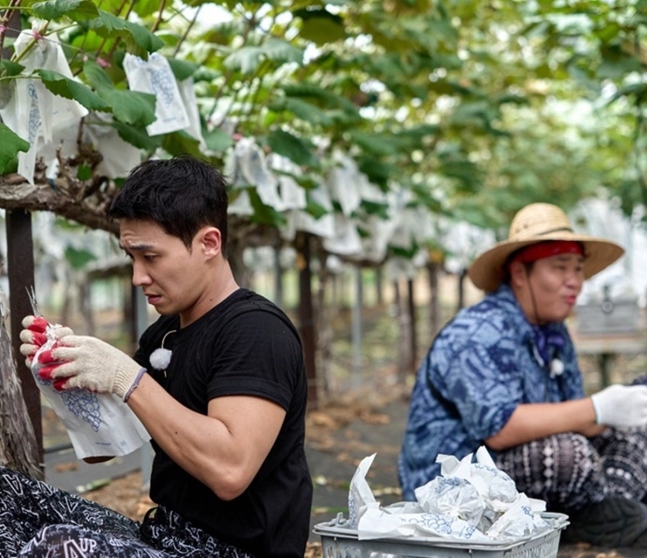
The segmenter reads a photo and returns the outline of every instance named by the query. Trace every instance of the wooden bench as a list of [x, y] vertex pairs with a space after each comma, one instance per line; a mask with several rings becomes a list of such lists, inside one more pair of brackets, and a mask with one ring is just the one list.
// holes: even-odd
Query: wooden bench
[[640, 307], [636, 296], [627, 296], [611, 298], [607, 290], [601, 299], [592, 301], [576, 306], [574, 315], [575, 327], [571, 329], [572, 337], [579, 355], [596, 355], [600, 372], [602, 388], [610, 384], [610, 375], [609, 366], [614, 357], [619, 354], [638, 354], [647, 352], [647, 332], [645, 327], [643, 313]]

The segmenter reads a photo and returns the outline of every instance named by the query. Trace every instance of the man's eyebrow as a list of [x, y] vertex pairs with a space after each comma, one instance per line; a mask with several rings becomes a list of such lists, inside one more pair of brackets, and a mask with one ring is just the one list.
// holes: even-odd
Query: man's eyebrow
[[142, 251], [151, 250], [155, 247], [154, 246], [150, 244], [139, 244], [125, 245], [120, 242], [119, 244], [120, 248], [126, 251]]

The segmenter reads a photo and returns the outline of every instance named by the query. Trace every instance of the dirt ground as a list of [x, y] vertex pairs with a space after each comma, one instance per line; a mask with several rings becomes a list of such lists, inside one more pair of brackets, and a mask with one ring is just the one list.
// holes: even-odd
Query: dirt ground
[[[385, 504], [399, 501], [401, 492], [398, 486], [395, 462], [400, 443], [399, 433], [394, 437], [393, 429], [401, 430], [403, 404], [404, 398], [398, 394], [389, 396], [352, 395], [308, 413], [306, 448], [315, 490], [310, 526], [333, 519], [340, 512], [347, 514], [347, 502], [348, 486], [353, 473], [362, 457], [376, 453], [384, 458], [379, 468], [369, 474], [368, 478], [380, 478], [373, 491], [376, 497], [387, 498]], [[142, 474], [138, 471], [115, 479], [95, 490], [84, 492], [82, 496], [112, 509], [140, 522], [149, 508], [155, 505], [142, 488]], [[312, 533], [304, 558], [322, 558], [320, 537]], [[373, 428], [389, 427], [388, 431], [379, 432], [370, 440], [363, 440], [362, 431]], [[393, 422], [394, 410], [397, 415], [397, 427]], [[60, 466], [74, 467], [74, 462]]]
[[[387, 396], [374, 393], [350, 396], [308, 414], [306, 449], [315, 487], [311, 521], [311, 531], [315, 525], [331, 520], [340, 512], [347, 516], [347, 501], [350, 479], [362, 458], [375, 453], [376, 457], [367, 476], [367, 480], [377, 500], [384, 506], [401, 501], [401, 492], [398, 486], [396, 464], [408, 407], [407, 396], [392, 388]], [[98, 502], [135, 519], [141, 520], [146, 511], [153, 504], [142, 490], [142, 475], [138, 472], [115, 479], [99, 489], [83, 494], [86, 498]], [[560, 545], [557, 558], [642, 558], [647, 556], [647, 549], [616, 549], [596, 548], [589, 545]], [[304, 558], [323, 558], [320, 536], [312, 532]]]
[[[311, 527], [334, 518], [339, 513], [347, 514], [348, 489], [353, 473], [363, 457], [376, 453], [376, 457], [367, 478], [374, 494], [381, 504], [386, 505], [402, 500], [398, 483], [396, 465], [407, 416], [409, 388], [397, 385], [393, 355], [395, 321], [391, 316], [371, 323], [366, 329], [364, 353], [372, 358], [364, 364], [365, 373], [360, 379], [347, 372], [353, 369], [353, 353], [351, 345], [346, 341], [338, 341], [336, 345], [337, 369], [335, 373], [337, 394], [334, 399], [309, 412], [307, 419], [306, 451], [314, 483], [314, 498], [311, 519]], [[135, 472], [104, 482], [95, 490], [82, 492], [84, 497], [102, 504], [136, 520], [141, 520], [148, 509], [154, 505], [142, 489], [142, 474]], [[594, 548], [586, 545], [574, 546], [560, 545], [558, 558], [647, 558], [647, 550]], [[610, 362], [610, 380], [624, 382], [647, 369], [647, 358], [641, 354], [629, 358], [619, 357]], [[594, 356], [584, 356], [580, 361], [587, 389], [593, 391], [600, 387], [599, 364]], [[47, 428], [48, 441], [53, 445], [63, 442], [66, 436], [54, 418], [45, 416], [44, 424]], [[312, 532], [305, 558], [322, 558], [321, 538]], [[73, 471], [77, 464], [72, 461], [55, 465]], [[362, 386], [358, 389], [350, 390], [350, 384]], [[343, 339], [349, 339], [351, 335], [339, 336]]]

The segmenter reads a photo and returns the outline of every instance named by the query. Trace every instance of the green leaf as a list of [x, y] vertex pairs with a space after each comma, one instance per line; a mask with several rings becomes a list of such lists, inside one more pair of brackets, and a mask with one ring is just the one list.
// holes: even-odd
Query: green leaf
[[267, 142], [273, 151], [279, 154], [287, 157], [300, 166], [312, 166], [317, 163], [311, 152], [307, 144], [300, 138], [288, 132], [279, 129], [270, 133], [267, 138]]
[[623, 87], [619, 88], [614, 94], [608, 102], [611, 103], [623, 97], [628, 96], [635, 95], [637, 99], [642, 99], [647, 93], [647, 84], [639, 82], [637, 83], [632, 83]]
[[147, 126], [153, 123], [156, 119], [155, 113], [156, 99], [154, 95], [145, 93], [114, 89], [109, 91], [105, 91], [100, 95], [106, 102], [112, 106], [113, 113], [116, 118], [121, 121], [128, 124], [140, 124]]
[[149, 152], [153, 152], [162, 146], [162, 136], [150, 136], [146, 131], [145, 127], [137, 126], [132, 126], [116, 120], [113, 120], [112, 125], [117, 131], [121, 139], [139, 148]]
[[388, 248], [388, 252], [393, 255], [399, 257], [407, 259], [412, 259], [416, 254], [419, 250], [417, 243], [413, 242], [411, 248], [406, 248], [390, 246]]
[[122, 31], [126, 29], [126, 20], [112, 14], [103, 10], [98, 10], [98, 17], [94, 20], [89, 22], [89, 27], [96, 30], [103, 29], [109, 32], [118, 31]]
[[307, 172], [299, 172], [299, 174], [296, 174], [284, 171], [274, 171], [278, 174], [284, 174], [294, 179], [297, 184], [307, 191], [313, 190], [319, 187], [321, 179], [319, 175], [311, 174]]
[[88, 81], [97, 92], [104, 90], [114, 89], [114, 86], [108, 74], [95, 62], [91, 61], [87, 61], [83, 67], [83, 72]]
[[[214, 0], [188, 0], [184, 2], [187, 6], [193, 6], [191, 7], [200, 6], [206, 4], [211, 4]], [[233, 10], [237, 3], [233, 0], [225, 0], [224, 4], [225, 3], [229, 9]], [[221, 3], [223, 2], [218, 2]]]
[[509, 94], [504, 94], [499, 96], [495, 99], [495, 103], [499, 105], [508, 104], [529, 106], [530, 104], [528, 97], [521, 95], [511, 93]]
[[642, 64], [639, 58], [635, 57], [614, 58], [610, 57], [608, 58], [604, 58], [602, 62], [596, 70], [596, 77], [601, 80], [608, 79], [620, 79], [633, 72], [642, 72]]
[[254, 209], [254, 213], [250, 218], [251, 221], [255, 223], [277, 227], [286, 224], [286, 219], [282, 214], [272, 207], [264, 204], [261, 200], [255, 188], [248, 188], [250, 203]]
[[280, 65], [286, 63], [294, 63], [301, 64], [303, 61], [303, 50], [292, 45], [288, 42], [281, 39], [271, 38], [260, 46], [245, 46], [231, 53], [224, 61], [225, 66], [232, 69], [239, 70], [245, 74], [254, 73], [264, 59], [270, 60]]
[[377, 215], [382, 219], [386, 221], [390, 218], [390, 207], [386, 204], [381, 204], [365, 200], [362, 200], [361, 205], [368, 215]]
[[351, 113], [357, 113], [357, 107], [348, 99], [312, 83], [302, 83], [295, 85], [286, 85], [282, 87], [287, 97], [310, 98], [319, 101], [323, 106], [332, 108], [339, 107]]
[[6, 70], [8, 77], [14, 77], [20, 74], [24, 70], [24, 66], [15, 62], [5, 59], [3, 59], [1, 63]]
[[89, 262], [97, 260], [97, 257], [91, 252], [87, 250], [83, 249], [79, 250], [71, 246], [67, 246], [65, 250], [65, 257], [68, 263], [75, 269], [81, 269], [85, 267]]
[[277, 112], [288, 111], [301, 119], [314, 125], [323, 125], [325, 126], [333, 124], [333, 119], [324, 111], [310, 103], [301, 99], [289, 98], [285, 98], [273, 102], [268, 105], [268, 109]]
[[259, 47], [247, 46], [239, 49], [233, 52], [225, 58], [224, 63], [226, 67], [235, 70], [239, 70], [244, 74], [250, 74], [254, 72], [262, 61], [262, 54]]
[[211, 82], [221, 77], [222, 73], [218, 71], [209, 68], [205, 66], [200, 66], [193, 75], [194, 81], [195, 83], [202, 81]]
[[168, 62], [175, 77], [179, 81], [183, 81], [188, 78], [194, 75], [196, 71], [201, 67], [197, 64], [182, 60], [174, 59], [168, 59]]
[[416, 199], [427, 207], [432, 211], [437, 213], [441, 212], [442, 209], [438, 201], [433, 197], [433, 193], [428, 184], [422, 183], [416, 183], [418, 184], [413, 184], [411, 188], [415, 195]]
[[156, 118], [155, 114], [156, 96], [151, 94], [133, 91], [116, 89], [105, 71], [95, 62], [89, 61], [84, 64], [83, 72], [89, 83], [94, 87], [98, 96], [102, 99], [111, 107], [115, 118], [127, 124], [138, 124], [146, 126], [154, 122]]
[[466, 160], [456, 160], [454, 161], [450, 161], [442, 162], [438, 170], [441, 173], [446, 176], [457, 179], [467, 188], [465, 192], [475, 192], [480, 184], [480, 179], [479, 172], [475, 164]]
[[125, 20], [102, 10], [98, 10], [98, 17], [88, 21], [89, 27], [94, 30], [100, 35], [114, 38], [122, 32], [126, 32], [133, 39], [137, 46], [149, 52], [154, 52], [164, 46], [164, 42], [145, 27], [139, 24]]
[[133, 8], [135, 12], [142, 18], [144, 18], [158, 12], [164, 5], [158, 0], [138, 0], [135, 2], [133, 2]]
[[84, 181], [91, 179], [93, 174], [91, 166], [83, 164], [78, 167], [77, 172], [77, 179]]
[[373, 157], [362, 157], [357, 160], [359, 170], [365, 174], [371, 182], [376, 184], [381, 187], [382, 190], [386, 191], [390, 180], [398, 175], [399, 170], [395, 165], [383, 162]]
[[394, 155], [398, 150], [397, 142], [393, 136], [389, 136], [373, 134], [367, 134], [356, 131], [352, 131], [351, 134], [352, 139], [365, 151], [382, 156]]
[[202, 157], [199, 145], [199, 140], [194, 138], [184, 131], [178, 131], [173, 133], [162, 135], [162, 148], [168, 153], [173, 156], [184, 154], [190, 154], [198, 157]]
[[203, 135], [205, 142], [209, 150], [218, 153], [222, 152], [234, 144], [233, 138], [227, 133], [217, 128]]
[[304, 210], [309, 214], [313, 216], [315, 219], [319, 219], [329, 213], [329, 210], [323, 206], [313, 200], [310, 194], [306, 191], [306, 206]]
[[146, 27], [132, 22], [126, 21], [126, 29], [130, 34], [137, 45], [150, 53], [154, 52], [165, 46], [165, 42], [152, 33]]
[[68, 78], [57, 72], [48, 70], [37, 70], [37, 73], [48, 90], [55, 94], [65, 98], [75, 100], [89, 110], [106, 111], [110, 110], [109, 105], [88, 87], [84, 84], [72, 79]]
[[75, 21], [83, 21], [98, 17], [98, 12], [97, 8], [90, 0], [47, 0], [47, 1], [35, 3], [32, 7], [35, 14], [39, 17], [46, 20], [55, 20], [60, 18], [66, 16]]
[[417, 142], [421, 142], [424, 138], [429, 137], [434, 137], [439, 135], [441, 131], [440, 127], [437, 125], [425, 124], [417, 125], [410, 128], [404, 130], [397, 135], [403, 138], [410, 138]]
[[327, 44], [339, 40], [343, 40], [346, 36], [343, 20], [340, 16], [330, 13], [324, 6], [309, 6], [309, 7], [297, 10], [293, 12], [293, 16], [301, 18], [302, 24], [300, 32], [300, 36], [319, 45]]
[[31, 145], [12, 131], [4, 124], [0, 122], [0, 175], [6, 174], [15, 168], [17, 152], [27, 152]]

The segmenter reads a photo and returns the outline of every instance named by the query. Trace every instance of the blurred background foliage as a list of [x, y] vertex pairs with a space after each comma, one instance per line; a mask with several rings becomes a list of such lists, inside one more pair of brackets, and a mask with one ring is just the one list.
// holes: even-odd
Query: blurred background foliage
[[[628, 215], [647, 200], [644, 115], [647, 3], [643, 0], [532, 1], [410, 0], [219, 2], [152, 0], [14, 0], [1, 7], [3, 51], [1, 85], [4, 98], [10, 97], [13, 84], [24, 79], [40, 79], [51, 93], [76, 100], [93, 114], [113, 114], [110, 123], [124, 140], [140, 148], [142, 158], [187, 152], [206, 157], [223, 168], [239, 138], [252, 138], [265, 154], [275, 153], [295, 163], [298, 185], [309, 193], [335, 164], [335, 149], [351, 156], [368, 180], [385, 192], [406, 189], [407, 207], [424, 207], [432, 217], [442, 215], [498, 231], [526, 202], [547, 200], [569, 208], [586, 197], [617, 198]], [[145, 58], [155, 51], [169, 60], [177, 81], [193, 79], [204, 142], [183, 131], [151, 136], [144, 128], [154, 120], [155, 98], [129, 89], [123, 65], [126, 52]], [[56, 35], [62, 43], [73, 77], [20, 65], [26, 54], [12, 51], [12, 32], [20, 28], [35, 31], [30, 49]], [[15, 155], [28, 147], [28, 141], [0, 123], [0, 171], [7, 176], [15, 169]], [[282, 216], [256, 199], [250, 220], [280, 227]], [[353, 216], [360, 221], [385, 214], [383, 204], [363, 202]], [[306, 209], [315, 217], [340, 210], [310, 203]], [[92, 180], [87, 166], [78, 165], [77, 178]]]

